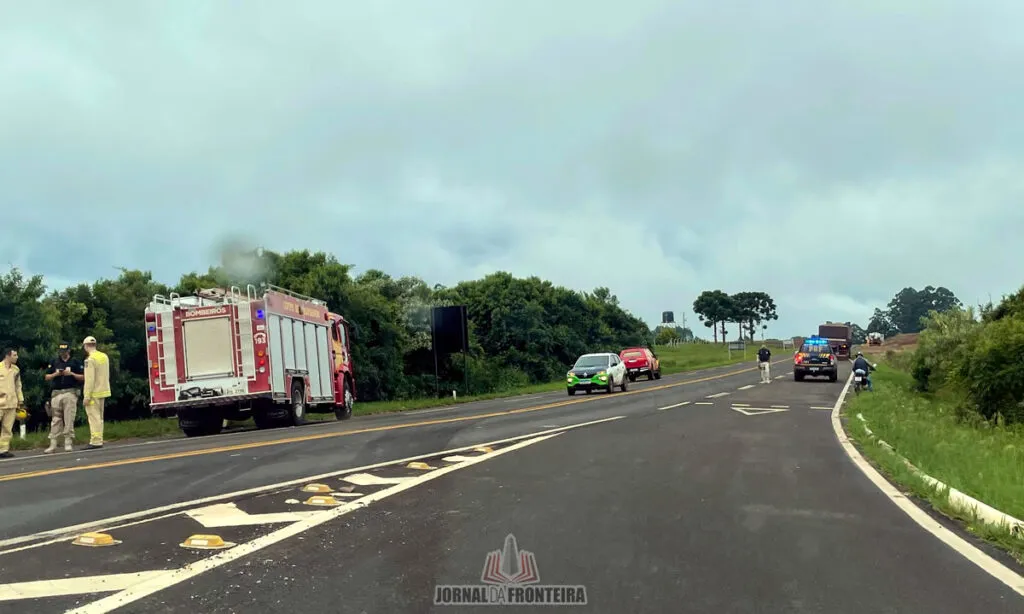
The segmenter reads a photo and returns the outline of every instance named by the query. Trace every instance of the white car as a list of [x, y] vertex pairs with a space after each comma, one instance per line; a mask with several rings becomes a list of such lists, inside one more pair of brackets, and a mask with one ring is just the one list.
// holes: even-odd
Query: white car
[[612, 393], [617, 385], [622, 391], [628, 390], [628, 380], [626, 366], [616, 353], [594, 353], [580, 356], [567, 374], [567, 393], [572, 397], [579, 389], [588, 392], [599, 389]]

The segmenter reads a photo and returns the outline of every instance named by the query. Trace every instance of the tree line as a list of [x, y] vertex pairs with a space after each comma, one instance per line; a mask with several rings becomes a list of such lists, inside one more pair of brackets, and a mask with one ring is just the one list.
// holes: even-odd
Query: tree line
[[738, 325], [737, 338], [753, 340], [757, 330], [767, 329], [767, 322], [778, 319], [776, 304], [769, 294], [759, 291], [746, 291], [730, 294], [720, 290], [704, 290], [693, 302], [693, 311], [705, 326], [712, 329], [714, 341], [718, 343], [719, 335], [724, 343], [727, 334], [726, 325], [731, 323]]
[[[214, 266], [203, 272], [185, 273], [173, 287], [154, 280], [149, 271], [125, 270], [117, 277], [50, 291], [40, 276], [27, 277], [14, 267], [0, 277], [0, 346], [18, 348], [28, 406], [36, 423], [46, 418], [42, 408], [48, 395], [42, 372], [62, 339], [76, 347], [87, 334], [95, 336], [112, 361], [112, 397], [106, 413], [113, 420], [150, 416], [144, 310], [154, 294], [191, 294], [203, 288], [266, 282], [325, 300], [331, 309], [344, 315], [351, 324], [357, 392], [361, 401], [395, 400], [435, 394], [434, 364], [429, 326], [432, 305], [466, 305], [469, 323], [469, 351], [465, 363], [462, 356], [441, 356], [439, 368], [442, 390], [458, 389], [460, 394], [493, 392], [558, 379], [580, 354], [593, 351], [619, 351], [622, 347], [652, 344], [654, 334], [642, 320], [625, 310], [607, 287], [580, 293], [534, 277], [517, 278], [503, 271], [445, 288], [414, 277], [395, 278], [377, 269], [357, 274], [329, 253], [304, 251], [282, 253], [263, 252], [252, 270], [239, 273], [239, 267]], [[468, 368], [470, 390], [462, 385]]]

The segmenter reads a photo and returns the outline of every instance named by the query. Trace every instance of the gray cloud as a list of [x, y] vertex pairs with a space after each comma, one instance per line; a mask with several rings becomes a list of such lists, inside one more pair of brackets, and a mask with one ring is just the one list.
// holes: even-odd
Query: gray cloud
[[[769, 333], [804, 333], [824, 318], [860, 320], [905, 285], [945, 284], [968, 303], [1012, 290], [1022, 282], [1013, 266], [1024, 254], [1024, 127], [1017, 104], [1024, 89], [1024, 43], [1016, 32], [1024, 7], [1014, 2], [735, 2], [511, 2], [231, 3], [112, 1], [103, 3], [23, 2], [0, 19], [0, 179], [12, 223], [0, 228], [0, 256], [60, 284], [114, 274], [112, 264], [145, 268], [170, 282], [185, 270], [205, 269], [226, 237], [241, 237], [272, 249], [325, 248], [350, 264], [445, 283], [502, 269], [584, 289], [607, 284], [625, 305], [653, 323], [666, 308], [683, 313], [701, 289], [763, 289], [778, 298], [781, 318]], [[581, 269], [596, 253], [607, 256], [607, 267]]]

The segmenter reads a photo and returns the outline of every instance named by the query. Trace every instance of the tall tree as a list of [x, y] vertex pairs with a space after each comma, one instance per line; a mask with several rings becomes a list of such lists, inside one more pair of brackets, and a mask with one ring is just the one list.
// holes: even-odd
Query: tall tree
[[698, 319], [715, 332], [715, 342], [718, 341], [716, 324], [722, 324], [722, 340], [725, 340], [724, 324], [731, 320], [734, 310], [733, 302], [730, 296], [722, 290], [704, 290], [695, 300], [693, 304], [693, 312], [698, 315]]
[[756, 330], [765, 322], [778, 319], [776, 306], [773, 299], [767, 293], [760, 291], [746, 291], [733, 294], [731, 298], [734, 306], [733, 318], [741, 325], [741, 338], [743, 337], [742, 330], [746, 330], [750, 340], [753, 341]]
[[866, 329], [866, 333], [879, 333], [884, 337], [888, 338], [894, 335], [898, 332], [895, 326], [890, 320], [887, 312], [876, 307]]
[[889, 303], [887, 307], [887, 317], [899, 333], [916, 333], [922, 331], [924, 327], [923, 318], [929, 315], [932, 310], [941, 313], [954, 308], [959, 308], [963, 305], [952, 292], [944, 287], [928, 286], [919, 291], [911, 287], [907, 287], [898, 292]]

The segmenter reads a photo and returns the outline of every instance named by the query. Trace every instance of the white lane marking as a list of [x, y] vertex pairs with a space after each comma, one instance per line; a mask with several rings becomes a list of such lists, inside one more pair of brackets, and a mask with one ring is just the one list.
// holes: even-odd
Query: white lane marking
[[705, 398], [717, 398], [729, 395], [731, 393], [727, 392], [720, 392], [722, 393], [718, 393], [711, 395], [709, 395]]
[[785, 375], [777, 375], [779, 376], [775, 376], [774, 379], [781, 379], [787, 376]]
[[412, 412], [414, 411], [416, 415], [421, 415], [425, 414], [441, 412], [446, 411], [450, 411], [459, 408], [459, 405], [452, 405], [443, 407], [431, 409], [413, 410], [406, 410], [406, 412]]
[[[554, 430], [516, 436], [496, 441], [477, 443], [453, 449], [439, 451], [357, 467], [344, 469], [317, 475], [304, 477], [274, 484], [162, 506], [113, 517], [82, 523], [0, 541], [0, 548], [48, 538], [58, 538], [20, 548], [0, 551], [0, 556], [11, 553], [71, 539], [75, 534], [100, 527], [110, 530], [131, 526], [179, 514], [182, 509], [219, 501], [246, 496], [357, 472], [449, 454], [470, 451], [482, 446], [495, 446], [553, 432], [597, 424], [625, 417], [617, 416], [563, 427]], [[150, 515], [174, 512], [163, 516], [149, 518]], [[140, 522], [132, 522], [124, 524], [115, 524], [143, 518]]]
[[107, 592], [120, 591], [142, 582], [161, 576], [170, 572], [166, 570], [91, 576], [50, 580], [33, 581], [0, 585], [0, 601], [6, 601]]
[[386, 478], [367, 473], [360, 473], [348, 476], [341, 479], [357, 486], [380, 485], [391, 485], [403, 483], [417, 478], [411, 477], [400, 477]]
[[787, 409], [790, 407], [787, 405], [770, 405], [771, 408], [776, 409]]
[[849, 458], [879, 490], [916, 523], [948, 546], [1019, 594], [1024, 596], [1024, 577], [1004, 565], [938, 522], [909, 499], [874, 468], [860, 453], [847, 436], [841, 422], [840, 410], [852, 382], [852, 372], [832, 409], [831, 420], [836, 438]]
[[811, 406], [810, 409], [819, 410], [832, 410], [832, 407], [820, 406]]
[[751, 385], [746, 385], [739, 388], [737, 389], [740, 390], [747, 390], [753, 388], [757, 387], [756, 386], [755, 384], [749, 384]]
[[250, 514], [238, 508], [234, 502], [217, 504], [187, 511], [186, 515], [207, 528], [246, 526], [265, 524], [295, 522], [323, 513], [314, 511], [310, 512], [292, 512], [257, 514]]
[[449, 456], [442, 458], [442, 462], [456, 463], [463, 462], [470, 459], [475, 457], [470, 457], [458, 455], [452, 455], [454, 456]]
[[748, 407], [751, 405], [744, 403], [734, 403], [731, 405], [735, 406], [742, 407]]
[[705, 406], [715, 404], [712, 402], [696, 402], [695, 405], [705, 405]]
[[452, 472], [560, 435], [556, 433], [526, 440], [464, 462], [432, 471], [411, 480], [371, 494], [354, 502], [346, 503], [322, 514], [293, 524], [205, 559], [197, 561], [179, 569], [162, 573], [114, 594], [72, 610], [68, 610], [66, 614], [105, 614], [230, 562], [302, 533], [331, 520], [365, 507], [370, 504], [414, 487]]
[[745, 407], [732, 406], [731, 409], [747, 416], [761, 415], [771, 413], [784, 412], [789, 410], [782, 408], [767, 408]]
[[658, 410], [665, 410], [683, 406], [687, 405], [691, 402], [689, 401], [685, 401], [683, 402], [663, 407], [659, 407]]

